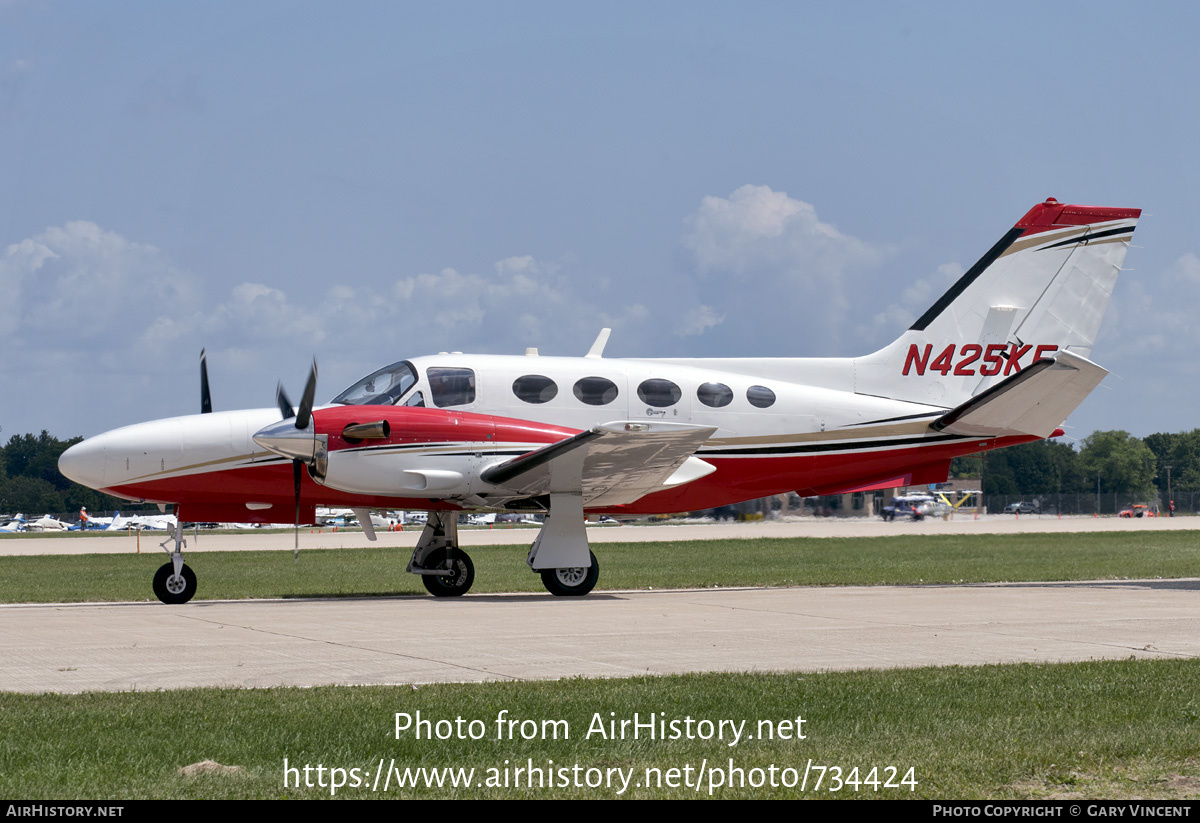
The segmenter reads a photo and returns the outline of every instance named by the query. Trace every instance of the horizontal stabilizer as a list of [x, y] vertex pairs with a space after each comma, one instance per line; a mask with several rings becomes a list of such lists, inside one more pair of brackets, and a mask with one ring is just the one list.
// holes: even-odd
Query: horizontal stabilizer
[[488, 494], [488, 500], [525, 498], [554, 493], [582, 494], [584, 505], [591, 507], [629, 504], [650, 493], [695, 480], [714, 471], [715, 467], [692, 455], [716, 431], [715, 427], [660, 422], [622, 421], [603, 425], [489, 468], [482, 473], [482, 479], [501, 488], [501, 492]]
[[1052, 358], [1039, 360], [1016, 374], [996, 384], [937, 419], [930, 425], [935, 431], [972, 436], [1032, 435], [1043, 438], [1050, 437], [1069, 415], [1108, 374], [1106, 370], [1085, 358], [1067, 351], [1060, 351]]

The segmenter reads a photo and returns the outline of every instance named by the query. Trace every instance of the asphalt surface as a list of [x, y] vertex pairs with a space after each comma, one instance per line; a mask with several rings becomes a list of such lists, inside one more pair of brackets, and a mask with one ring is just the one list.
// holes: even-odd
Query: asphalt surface
[[811, 671], [1114, 658], [1194, 657], [1200, 654], [1200, 579], [983, 585], [600, 592], [575, 600], [540, 594], [476, 595], [444, 600], [422, 597], [320, 600], [203, 601], [174, 607], [157, 603], [0, 605], [0, 690], [24, 692], [171, 689], [195, 686], [261, 687], [605, 677], [708, 671]]

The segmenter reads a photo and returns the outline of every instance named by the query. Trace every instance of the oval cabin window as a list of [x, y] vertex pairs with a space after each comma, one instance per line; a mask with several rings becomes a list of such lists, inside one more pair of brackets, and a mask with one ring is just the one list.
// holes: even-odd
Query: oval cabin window
[[526, 375], [515, 379], [512, 388], [516, 397], [524, 402], [534, 404], [541, 404], [549, 402], [557, 396], [558, 388], [556, 384], [551, 378], [540, 375]]
[[644, 380], [637, 389], [638, 397], [645, 403], [653, 407], [663, 408], [675, 405], [680, 399], [682, 395], [681, 389], [674, 383], [665, 379], [656, 378]]
[[595, 406], [606, 405], [614, 401], [618, 395], [618, 387], [612, 381], [602, 377], [594, 376], [580, 379], [574, 384], [573, 391], [576, 398], [586, 404]]
[[776, 400], [776, 396], [774, 392], [768, 388], [756, 385], [750, 387], [747, 391], [747, 400], [754, 406], [758, 408], [767, 408], [774, 404]]
[[697, 396], [701, 403], [709, 407], [718, 408], [729, 405], [733, 399], [733, 391], [727, 385], [720, 383], [704, 383], [697, 389]]

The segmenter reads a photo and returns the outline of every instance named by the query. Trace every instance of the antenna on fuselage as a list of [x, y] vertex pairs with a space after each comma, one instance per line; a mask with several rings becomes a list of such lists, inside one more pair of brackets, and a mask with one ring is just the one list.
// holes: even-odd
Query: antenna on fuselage
[[585, 356], [587, 358], [597, 359], [601, 358], [611, 332], [611, 328], [602, 328], [600, 332]]

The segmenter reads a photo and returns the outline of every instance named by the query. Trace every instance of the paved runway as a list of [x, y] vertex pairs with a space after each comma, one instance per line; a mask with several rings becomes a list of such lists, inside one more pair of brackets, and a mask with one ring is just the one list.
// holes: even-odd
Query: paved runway
[[536, 595], [474, 595], [448, 601], [425, 597], [344, 600], [205, 601], [172, 607], [156, 603], [0, 606], [0, 690], [23, 692], [168, 689], [192, 686], [252, 687], [534, 679], [714, 671], [810, 671], [935, 665], [1126, 658], [1194, 657], [1200, 655], [1200, 579], [946, 586], [759, 589], [599, 593], [578, 600]]

